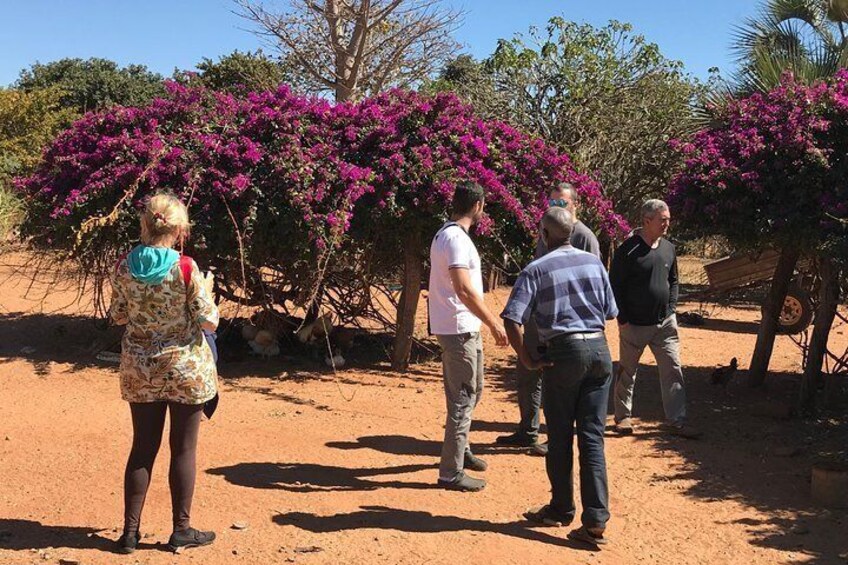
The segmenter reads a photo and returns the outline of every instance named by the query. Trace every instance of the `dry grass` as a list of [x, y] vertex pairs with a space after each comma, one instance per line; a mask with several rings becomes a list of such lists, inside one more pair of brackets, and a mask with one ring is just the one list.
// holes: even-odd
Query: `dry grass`
[[21, 220], [23, 212], [23, 202], [7, 187], [0, 183], [0, 241], [5, 241], [11, 236]]
[[694, 256], [680, 256], [678, 259], [678, 274], [680, 283], [690, 285], [706, 285], [708, 282], [706, 272], [703, 267], [704, 264], [710, 262], [710, 259], [706, 259]]

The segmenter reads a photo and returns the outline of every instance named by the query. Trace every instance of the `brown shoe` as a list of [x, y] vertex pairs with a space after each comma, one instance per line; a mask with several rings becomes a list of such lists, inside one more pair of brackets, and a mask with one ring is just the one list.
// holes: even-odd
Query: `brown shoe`
[[615, 423], [613, 430], [619, 435], [632, 435], [634, 432], [634, 427], [631, 418], [627, 417], [618, 422]]

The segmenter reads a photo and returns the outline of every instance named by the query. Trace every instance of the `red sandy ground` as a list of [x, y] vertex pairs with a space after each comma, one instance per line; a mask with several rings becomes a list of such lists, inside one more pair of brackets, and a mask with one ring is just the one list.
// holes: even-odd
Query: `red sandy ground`
[[[845, 512], [818, 509], [810, 500], [810, 470], [817, 456], [846, 448], [845, 423], [786, 421], [754, 415], [754, 405], [770, 397], [773, 408], [794, 397], [800, 354], [787, 337], [778, 338], [767, 392], [746, 389], [743, 370], [726, 394], [708, 384], [711, 369], [737, 355], [744, 370], [754, 343], [758, 311], [753, 306], [717, 309], [704, 327], [681, 330], [693, 423], [706, 432], [700, 442], [668, 438], [657, 431], [661, 408], [655, 368], [647, 366], [637, 386], [637, 435], [607, 439], [612, 514], [608, 549], [593, 553], [565, 539], [568, 528], [532, 528], [520, 518], [525, 508], [546, 501], [549, 493], [543, 459], [493, 445], [496, 435], [509, 432], [517, 416], [512, 369], [515, 357], [486, 339], [488, 385], [471, 434], [476, 452], [489, 462], [487, 489], [474, 495], [433, 488], [445, 409], [438, 363], [421, 364], [406, 374], [392, 373], [385, 365], [341, 370], [336, 376], [319, 365], [251, 359], [222, 365], [222, 399], [218, 414], [202, 428], [193, 518], [195, 525], [217, 531], [216, 544], [176, 555], [163, 551], [171, 527], [167, 479], [167, 441], [163, 446], [143, 518], [144, 546], [130, 557], [109, 552], [121, 522], [123, 468], [131, 437], [128, 407], [120, 400], [116, 368], [98, 362], [87, 349], [97, 333], [67, 290], [53, 289], [43, 305], [25, 298], [27, 278], [12, 272], [5, 255], [0, 298], [0, 564], [59, 563], [61, 558], [85, 564], [376, 563], [605, 563], [845, 563], [838, 555], [848, 550], [848, 519]], [[492, 308], [500, 308], [508, 295], [506, 289], [486, 296]], [[618, 333], [612, 324], [607, 333], [615, 356]], [[845, 328], [839, 327], [833, 339], [845, 349]], [[788, 447], [800, 452], [790, 458], [778, 448]], [[246, 530], [231, 529], [234, 522], [247, 522]]]

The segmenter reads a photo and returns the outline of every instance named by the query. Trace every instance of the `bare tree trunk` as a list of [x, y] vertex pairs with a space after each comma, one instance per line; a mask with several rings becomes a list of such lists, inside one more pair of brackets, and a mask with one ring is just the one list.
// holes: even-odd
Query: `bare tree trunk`
[[822, 366], [827, 350], [827, 344], [832, 324], [835, 317], [839, 296], [838, 270], [830, 258], [822, 258], [820, 262], [820, 269], [821, 285], [819, 291], [819, 301], [816, 312], [814, 327], [808, 351], [805, 370], [802, 379], [800, 391], [799, 406], [802, 413], [809, 414], [815, 410], [815, 394], [817, 382], [821, 377]]
[[486, 278], [484, 284], [484, 292], [494, 292], [500, 285], [501, 277], [500, 272], [494, 263], [490, 261], [486, 273]]
[[[841, 405], [843, 392], [842, 387], [845, 377], [835, 372], [826, 376], [825, 381], [824, 400], [825, 407], [829, 409], [836, 409]], [[832, 286], [829, 297], [833, 304], [832, 310], [830, 312], [830, 324], [828, 324], [828, 330], [832, 329], [832, 322], [835, 317], [841, 296], [841, 285], [840, 287], [842, 271], [829, 261], [830, 265], [832, 278], [831, 281]]]
[[397, 329], [393, 345], [392, 364], [392, 369], [400, 371], [408, 367], [410, 354], [413, 341], [415, 321], [421, 288], [421, 280], [424, 268], [424, 262], [421, 256], [421, 236], [417, 232], [410, 235], [404, 245], [404, 264], [403, 287], [397, 310]]
[[782, 250], [772, 281], [769, 293], [762, 308], [762, 319], [757, 336], [757, 340], [750, 364], [748, 384], [753, 387], [762, 385], [765, 379], [773, 349], [775, 337], [778, 326], [778, 320], [800, 253], [800, 249], [787, 247]]
[[599, 245], [601, 253], [601, 261], [605, 266], [609, 270], [615, 249], [615, 242], [606, 233], [602, 232], [599, 236]]

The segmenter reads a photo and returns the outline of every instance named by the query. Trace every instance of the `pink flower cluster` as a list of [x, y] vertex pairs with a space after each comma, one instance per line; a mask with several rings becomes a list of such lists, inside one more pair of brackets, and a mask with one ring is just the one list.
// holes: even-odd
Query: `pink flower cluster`
[[841, 229], [832, 216], [844, 217], [848, 214], [845, 155], [848, 151], [848, 71], [842, 70], [832, 81], [806, 86], [795, 81], [791, 74], [785, 75], [780, 86], [767, 93], [758, 93], [732, 102], [720, 111], [714, 126], [700, 132], [689, 142], [672, 142], [685, 158], [684, 168], [671, 182], [668, 200], [677, 214], [677, 222], [695, 235], [718, 234], [727, 236], [740, 247], [760, 247], [790, 242], [800, 245], [816, 246], [825, 240], [832, 229]]
[[[40, 170], [17, 184], [30, 206], [21, 231], [38, 243], [69, 250], [82, 223], [92, 216], [108, 214], [127, 193], [125, 212], [136, 210], [150, 193], [167, 188], [188, 201], [198, 247], [224, 259], [237, 253], [236, 234], [248, 244], [249, 258], [255, 266], [307, 257], [315, 249], [379, 229], [408, 230], [412, 226], [431, 225], [443, 216], [458, 182], [469, 180], [485, 187], [489, 220], [480, 227], [513, 237], [529, 238], [536, 230], [549, 188], [564, 180], [572, 183], [583, 198], [583, 207], [608, 234], [617, 235], [628, 229], [595, 180], [575, 171], [566, 154], [503, 123], [482, 121], [454, 95], [426, 96], [398, 89], [357, 104], [336, 104], [295, 95], [287, 88], [239, 96], [169, 83], [167, 96], [141, 108], [118, 107], [80, 119], [47, 149]], [[134, 213], [123, 213], [111, 232], [104, 231], [95, 245], [119, 247], [131, 243], [136, 221]]]

